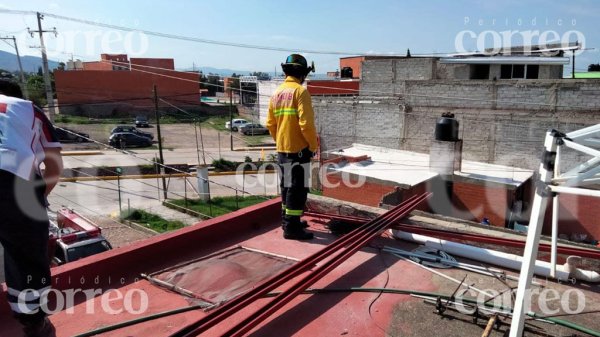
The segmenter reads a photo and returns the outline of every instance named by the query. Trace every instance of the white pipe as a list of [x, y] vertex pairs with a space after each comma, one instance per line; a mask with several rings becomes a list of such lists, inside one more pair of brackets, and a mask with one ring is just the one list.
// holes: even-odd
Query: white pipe
[[[399, 254], [405, 256], [413, 256], [419, 258], [437, 262], [438, 260], [442, 263], [447, 264], [454, 267], [463, 269], [493, 277], [498, 277], [498, 275], [507, 279], [518, 281], [518, 277], [512, 275], [508, 275], [505, 271], [493, 268], [463, 263], [461, 262], [445, 260], [439, 257], [432, 256], [425, 254], [421, 254], [407, 251], [387, 246], [382, 250], [392, 253]], [[532, 284], [542, 287], [544, 286], [541, 283], [533, 281]]]
[[593, 190], [581, 188], [571, 187], [558, 186], [552, 185], [547, 186], [550, 188], [552, 192], [553, 192], [578, 195], [585, 196], [600, 197], [600, 191], [598, 190]]
[[557, 249], [558, 229], [559, 204], [558, 193], [553, 196], [552, 222], [551, 250], [551, 266], [550, 275], [552, 278], [556, 278]]
[[[501, 266], [515, 270], [520, 270], [522, 264], [523, 258], [520, 256], [472, 246], [439, 239], [392, 229], [392, 234], [396, 237], [405, 240], [420, 243], [432, 248], [446, 251], [448, 253], [479, 261]], [[550, 277], [550, 263], [538, 260], [535, 263], [534, 274], [544, 277]], [[569, 281], [569, 272], [564, 270], [562, 265], [557, 271], [555, 278], [562, 281]]]
[[582, 258], [578, 256], [569, 256], [565, 265], [565, 269], [570, 272], [573, 277], [578, 280], [589, 282], [600, 282], [600, 274], [594, 271], [583, 270], [578, 268], [580, 266]]

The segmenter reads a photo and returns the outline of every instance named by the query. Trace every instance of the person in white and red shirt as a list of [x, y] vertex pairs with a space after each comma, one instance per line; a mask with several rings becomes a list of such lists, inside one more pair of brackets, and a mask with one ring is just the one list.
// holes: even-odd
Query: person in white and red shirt
[[[0, 242], [4, 249], [6, 282], [8, 302], [15, 316], [23, 326], [26, 337], [47, 337], [55, 336], [55, 329], [43, 310], [40, 301], [43, 293], [50, 289], [51, 284], [48, 252], [49, 222], [47, 212], [47, 197], [56, 184], [62, 170], [61, 146], [56, 137], [54, 128], [43, 112], [31, 102], [23, 99], [19, 86], [12, 82], [0, 80], [0, 210]], [[43, 163], [44, 170], [40, 169]]]

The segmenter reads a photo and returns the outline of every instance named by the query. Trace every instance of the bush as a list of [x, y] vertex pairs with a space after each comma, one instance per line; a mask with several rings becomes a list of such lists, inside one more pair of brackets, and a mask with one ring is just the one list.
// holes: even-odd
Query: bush
[[234, 162], [226, 160], [222, 158], [215, 160], [213, 160], [212, 165], [215, 169], [217, 171], [235, 171], [238, 165]]

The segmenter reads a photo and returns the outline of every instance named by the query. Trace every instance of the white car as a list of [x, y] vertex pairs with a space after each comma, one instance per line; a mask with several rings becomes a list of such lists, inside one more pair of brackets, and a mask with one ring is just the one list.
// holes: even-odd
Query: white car
[[239, 128], [249, 123], [249, 122], [244, 119], [233, 119], [232, 122], [233, 125], [232, 128], [229, 121], [225, 123], [225, 127], [226, 129], [230, 129], [230, 127], [232, 131], [238, 131]]

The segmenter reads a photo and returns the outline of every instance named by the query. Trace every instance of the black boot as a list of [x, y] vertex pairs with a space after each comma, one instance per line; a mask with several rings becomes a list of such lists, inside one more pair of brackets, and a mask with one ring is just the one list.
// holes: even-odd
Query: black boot
[[[285, 229], [285, 219], [286, 215], [285, 208], [283, 208], [282, 211], [282, 229]], [[309, 225], [307, 221], [305, 220], [301, 220], [300, 223], [302, 224], [302, 228], [309, 228]]]
[[308, 240], [313, 239], [314, 236], [313, 233], [305, 231], [304, 226], [300, 220], [300, 218], [296, 216], [286, 216], [283, 227], [284, 231], [284, 235], [283, 235], [285, 239], [294, 240]]
[[47, 317], [40, 320], [33, 322], [26, 322], [22, 321], [23, 326], [23, 330], [26, 337], [56, 337], [56, 331], [54, 326]]

